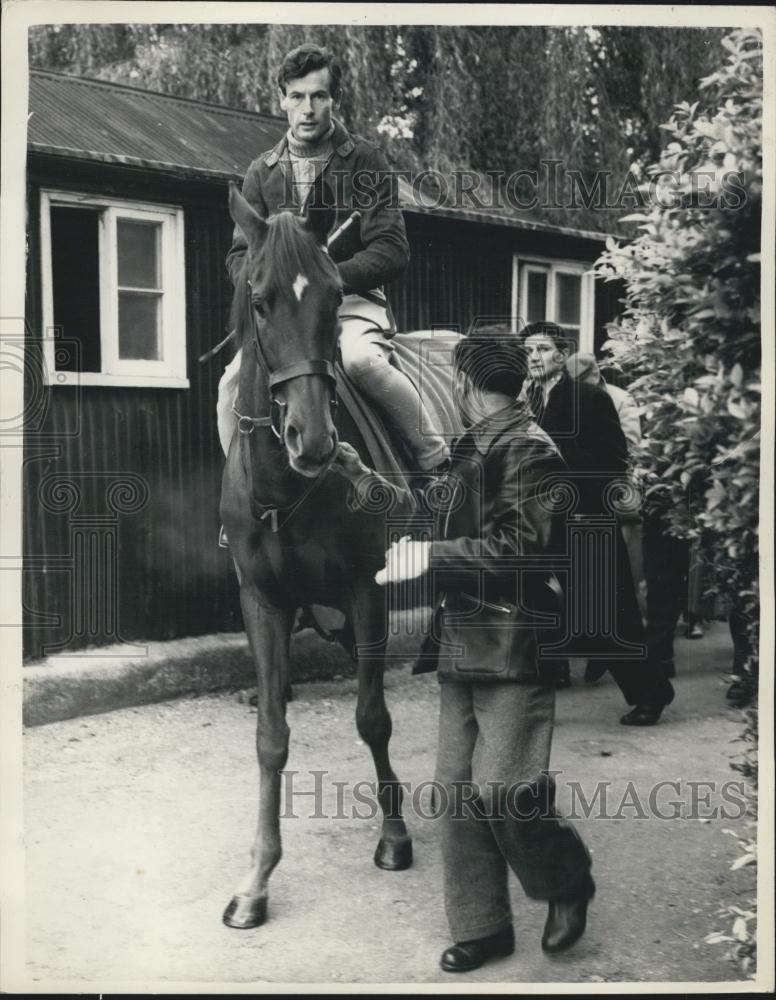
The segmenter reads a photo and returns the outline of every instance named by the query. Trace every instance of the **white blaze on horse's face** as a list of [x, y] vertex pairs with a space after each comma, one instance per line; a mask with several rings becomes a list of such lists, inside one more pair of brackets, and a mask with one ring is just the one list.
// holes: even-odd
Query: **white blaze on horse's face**
[[292, 287], [295, 295], [298, 301], [301, 302], [302, 296], [309, 283], [308, 279], [303, 274], [299, 273], [296, 278]]

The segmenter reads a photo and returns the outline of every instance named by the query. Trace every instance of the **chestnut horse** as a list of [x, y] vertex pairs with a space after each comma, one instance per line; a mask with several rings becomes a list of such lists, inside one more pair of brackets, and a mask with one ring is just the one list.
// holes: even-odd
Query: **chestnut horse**
[[384, 518], [347, 505], [349, 482], [330, 470], [341, 436], [367, 458], [363, 439], [344, 407], [336, 413], [334, 366], [339, 328], [337, 311], [343, 294], [339, 274], [324, 248], [335, 214], [324, 208], [310, 211], [306, 217], [283, 212], [266, 220], [258, 215], [233, 184], [228, 198], [232, 218], [244, 234], [249, 248], [235, 291], [232, 320], [243, 347], [235, 412], [239, 423], [226, 461], [220, 511], [239, 581], [242, 616], [256, 666], [258, 690], [257, 747], [260, 778], [258, 820], [250, 868], [223, 914], [228, 927], [254, 928], [266, 920], [269, 877], [282, 856], [279, 819], [282, 770], [287, 762], [289, 739], [286, 710], [290, 637], [297, 609], [319, 604], [341, 610], [359, 650], [358, 668], [357, 727], [374, 760], [383, 827], [373, 860], [381, 869], [402, 870], [412, 865], [412, 843], [402, 816], [402, 792], [388, 755], [392, 721], [384, 699], [383, 678], [387, 622], [385, 594], [373, 579], [384, 563], [386, 546]]

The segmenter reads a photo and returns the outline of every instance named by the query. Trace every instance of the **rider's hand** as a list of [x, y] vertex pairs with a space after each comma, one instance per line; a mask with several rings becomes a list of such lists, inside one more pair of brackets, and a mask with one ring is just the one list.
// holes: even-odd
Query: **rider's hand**
[[369, 472], [368, 468], [364, 464], [353, 446], [346, 442], [340, 441], [338, 445], [338, 451], [336, 456], [332, 465], [332, 469], [351, 481], [359, 479]]
[[425, 574], [429, 567], [431, 542], [425, 541], [413, 541], [407, 536], [403, 536], [398, 542], [394, 542], [391, 547], [386, 553], [386, 566], [376, 574], [375, 579], [379, 585], [394, 584], [417, 578]]

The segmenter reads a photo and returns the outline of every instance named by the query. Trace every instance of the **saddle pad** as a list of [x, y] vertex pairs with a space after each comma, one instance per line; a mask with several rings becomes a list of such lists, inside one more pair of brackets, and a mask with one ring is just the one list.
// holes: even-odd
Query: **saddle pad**
[[[448, 442], [461, 433], [462, 429], [452, 396], [453, 377], [452, 356], [455, 345], [460, 339], [460, 335], [450, 331], [417, 331], [396, 335], [392, 340], [391, 362], [408, 376], [418, 390], [428, 415]], [[364, 439], [374, 469], [400, 485], [407, 486], [408, 461], [406, 443], [397, 440], [397, 433], [347, 375], [338, 360], [336, 365], [337, 391], [342, 404], [346, 407]]]

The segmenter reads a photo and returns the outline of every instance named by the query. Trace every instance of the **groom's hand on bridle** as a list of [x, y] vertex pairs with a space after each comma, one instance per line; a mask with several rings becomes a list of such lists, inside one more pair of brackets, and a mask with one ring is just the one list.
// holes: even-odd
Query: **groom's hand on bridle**
[[338, 473], [351, 482], [356, 482], [371, 471], [364, 464], [355, 448], [346, 442], [339, 441], [337, 454], [332, 464], [332, 470]]

